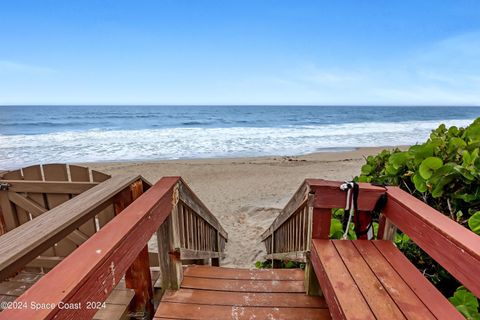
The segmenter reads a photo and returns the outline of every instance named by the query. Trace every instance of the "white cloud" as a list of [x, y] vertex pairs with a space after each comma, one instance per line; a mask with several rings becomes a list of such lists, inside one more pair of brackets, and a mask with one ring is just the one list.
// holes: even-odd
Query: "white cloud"
[[283, 86], [277, 98], [294, 96], [292, 90], [296, 90], [299, 103], [370, 104], [400, 104], [480, 105], [480, 32], [459, 35], [430, 44], [423, 48], [399, 58], [371, 63], [360, 68], [343, 69], [339, 68], [321, 67], [312, 63], [302, 65], [287, 71], [279, 76], [283, 81], [278, 80], [270, 85], [274, 86], [281, 82], [288, 84], [292, 87]]

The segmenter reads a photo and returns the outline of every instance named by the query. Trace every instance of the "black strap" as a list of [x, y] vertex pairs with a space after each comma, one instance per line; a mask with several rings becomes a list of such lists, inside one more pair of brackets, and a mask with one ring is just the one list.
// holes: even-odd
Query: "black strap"
[[[372, 209], [372, 213], [377, 212], [375, 213], [380, 213], [386, 205], [387, 201], [388, 198], [386, 193], [384, 193], [378, 198], [373, 210]], [[357, 237], [367, 234], [369, 230], [372, 226], [373, 220], [372, 220], [367, 227], [363, 230], [356, 230], [356, 233]], [[357, 227], [357, 223], [356, 222], [355, 227]]]

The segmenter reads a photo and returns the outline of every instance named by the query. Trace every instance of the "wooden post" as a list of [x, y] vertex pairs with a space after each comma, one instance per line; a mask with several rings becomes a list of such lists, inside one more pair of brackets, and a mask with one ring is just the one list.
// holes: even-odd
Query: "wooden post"
[[130, 304], [129, 310], [136, 315], [141, 315], [143, 319], [152, 319], [154, 314], [154, 307], [152, 302], [153, 294], [153, 290], [150, 269], [148, 246], [147, 244], [128, 269], [125, 275], [125, 283], [127, 288], [131, 288], [135, 291], [135, 295]]
[[331, 213], [332, 209], [328, 208], [313, 208], [312, 227], [312, 239], [327, 239], [329, 238], [331, 219]]
[[178, 220], [178, 208], [179, 196], [178, 183], [174, 190], [173, 203], [171, 214], [162, 225], [157, 232], [157, 238], [159, 254], [159, 261], [161, 277], [162, 290], [170, 289], [179, 290], [183, 276], [182, 263], [180, 259], [180, 253], [176, 250], [180, 248], [180, 244]]
[[[130, 312], [142, 315], [144, 319], [152, 319], [154, 314], [154, 307], [152, 302], [153, 296], [153, 290], [151, 278], [148, 248], [147, 244], [127, 270], [125, 278], [126, 287], [135, 290], [135, 295], [129, 307]], [[114, 200], [115, 215], [117, 215], [140, 196], [143, 192], [143, 182], [140, 180], [135, 182], [116, 196]]]
[[[220, 249], [221, 251], [220, 242], [220, 236], [218, 230], [215, 230], [215, 242], [216, 240], [215, 246], [216, 250], [215, 251], [219, 253], [219, 255], [221, 254]], [[217, 258], [212, 258], [211, 261], [211, 265], [214, 266], [220, 266], [220, 256]]]
[[1, 210], [5, 224], [6, 230], [7, 232], [11, 230], [12, 230], [18, 226], [18, 220], [15, 212], [15, 208], [12, 204], [8, 198], [8, 191], [0, 191], [0, 202]]
[[[328, 239], [329, 237], [331, 220], [331, 209], [327, 208], [315, 208], [309, 207], [309, 228], [312, 236], [308, 239]], [[310, 259], [310, 255], [307, 255], [307, 262], [305, 270], [305, 282], [306, 292], [308, 295], [312, 295], [321, 296], [322, 294], [317, 277], [316, 276]], [[310, 251], [311, 247], [311, 243], [310, 241], [308, 249]]]

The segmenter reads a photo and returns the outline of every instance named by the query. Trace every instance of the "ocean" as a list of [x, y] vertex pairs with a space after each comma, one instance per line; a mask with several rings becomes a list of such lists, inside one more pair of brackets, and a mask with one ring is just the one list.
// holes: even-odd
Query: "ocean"
[[428, 138], [430, 131], [443, 122], [447, 125], [466, 126], [480, 115], [480, 107], [427, 107], [311, 106], [0, 106], [0, 169], [8, 169], [41, 163], [152, 160], [282, 155], [298, 155], [321, 151], [340, 151], [362, 147], [408, 145], [422, 142]]

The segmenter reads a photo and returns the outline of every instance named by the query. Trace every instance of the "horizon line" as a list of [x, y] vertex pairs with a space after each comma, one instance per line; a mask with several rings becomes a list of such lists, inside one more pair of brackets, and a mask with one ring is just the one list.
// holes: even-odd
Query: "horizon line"
[[147, 106], [156, 107], [179, 106], [206, 107], [226, 107], [230, 106], [249, 107], [285, 107], [289, 106], [308, 107], [471, 107], [473, 108], [480, 107], [480, 104], [468, 105], [458, 104], [176, 104], [178, 103], [170, 104], [120, 104], [112, 103], [90, 104], [43, 104], [0, 104], [0, 107], [24, 107], [37, 106], [41, 107], [56, 106], [77, 107], [100, 106], [122, 106], [140, 107]]

